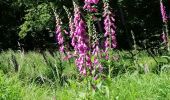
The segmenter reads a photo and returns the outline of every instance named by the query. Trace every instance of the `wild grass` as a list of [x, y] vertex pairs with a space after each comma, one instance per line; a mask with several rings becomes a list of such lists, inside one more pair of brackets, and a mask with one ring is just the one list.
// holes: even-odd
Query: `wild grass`
[[[29, 52], [25, 53], [17, 51], [10, 51], [1, 52], [0, 55], [0, 100], [126, 100], [168, 100], [170, 97], [170, 74], [169, 56], [167, 55], [163, 57], [159, 55], [153, 57], [143, 51], [135, 55], [133, 55], [127, 51], [117, 51], [113, 52], [113, 58], [111, 63], [112, 67], [112, 76], [101, 79], [96, 80], [96, 83], [95, 87], [89, 87], [89, 83], [87, 79], [81, 79], [78, 73], [73, 59], [67, 60], [62, 60], [62, 55], [57, 52], [50, 53], [48, 51], [40, 53], [38, 52]], [[103, 60], [103, 64], [107, 67], [107, 63]]]

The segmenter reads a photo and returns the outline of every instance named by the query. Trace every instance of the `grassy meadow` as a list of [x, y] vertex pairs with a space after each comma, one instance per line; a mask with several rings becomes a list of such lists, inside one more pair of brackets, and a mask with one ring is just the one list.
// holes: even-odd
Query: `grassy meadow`
[[[90, 80], [90, 77], [84, 78], [81, 77], [78, 72], [74, 62], [74, 58], [68, 59], [63, 59], [63, 55], [57, 52], [51, 52], [47, 51], [43, 52], [28, 52], [14, 51], [8, 50], [10, 51], [2, 51], [0, 54], [0, 100], [166, 100], [170, 99], [170, 56], [166, 55], [150, 55], [145, 51], [141, 51], [136, 53], [127, 51], [117, 51], [113, 52], [113, 58], [111, 62], [109, 62], [111, 66], [110, 73], [111, 71], [111, 75], [109, 77], [106, 69], [103, 73], [105, 76], [104, 78], [100, 78], [96, 80]], [[107, 69], [108, 62], [102, 59], [101, 61], [106, 68]], [[93, 83], [90, 81], [94, 81], [95, 85], [90, 83]]]

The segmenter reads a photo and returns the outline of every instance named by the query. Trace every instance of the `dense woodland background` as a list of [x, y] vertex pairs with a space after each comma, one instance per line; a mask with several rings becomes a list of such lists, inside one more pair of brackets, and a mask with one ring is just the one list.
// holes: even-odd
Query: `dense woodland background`
[[[103, 14], [103, 1], [99, 0], [99, 4], [95, 5], [98, 10], [98, 13], [88, 13], [88, 11], [81, 8], [81, 17], [87, 25], [88, 34], [95, 38], [88, 39], [91, 44], [88, 49], [85, 39], [82, 39], [79, 44], [74, 47], [75, 51], [74, 53], [71, 47], [67, 48], [68, 45], [73, 38], [69, 38], [69, 35], [64, 34], [63, 29], [69, 32], [69, 19], [66, 11], [70, 12], [74, 18], [74, 15], [73, 0], [0, 0], [0, 100], [169, 100], [170, 96], [170, 54], [169, 45], [166, 36], [170, 29], [169, 25], [170, 13], [170, 0], [162, 0], [169, 20], [163, 21], [160, 9], [160, 0], [103, 0], [104, 2], [110, 1], [109, 5], [112, 9], [111, 10], [114, 15], [116, 28], [116, 36], [118, 44], [117, 48], [113, 49], [102, 48], [102, 44], [107, 38], [103, 36], [107, 31], [104, 27], [109, 25], [102, 16]], [[80, 36], [80, 38], [85, 37], [82, 33], [84, 33], [84, 26], [80, 20], [77, 30], [80, 35], [76, 35], [76, 38]], [[80, 7], [84, 7], [84, 0], [74, 0]], [[59, 52], [58, 47], [62, 47], [63, 45], [67, 47], [63, 54], [63, 52]], [[60, 18], [64, 24], [61, 24], [62, 32], [60, 29], [59, 20]], [[164, 39], [162, 39], [162, 34], [163, 30], [166, 33]], [[90, 14], [95, 14], [95, 21], [90, 20], [94, 17]], [[115, 45], [116, 43], [113, 38], [110, 42]], [[101, 44], [96, 42], [91, 42], [92, 39], [99, 41]], [[56, 16], [59, 18], [57, 22], [58, 26], [56, 24]], [[94, 35], [91, 30], [96, 31]], [[64, 36], [64, 43], [61, 41]], [[59, 31], [55, 33], [57, 27]], [[91, 27], [94, 23], [95, 28]], [[58, 33], [63, 34], [60, 37]], [[109, 19], [113, 17], [109, 15]], [[108, 23], [110, 23], [114, 22], [113, 20]], [[105, 10], [108, 9], [106, 5]], [[105, 20], [105, 26], [103, 23]]]
[[[68, 7], [71, 13], [73, 11], [73, 7], [72, 0], [0, 0], [0, 50], [5, 50], [10, 48], [13, 49], [21, 49], [21, 47], [27, 50], [33, 50], [38, 49], [40, 50], [56, 48], [57, 46], [55, 39], [55, 19], [53, 9], [55, 9], [63, 20], [65, 27], [68, 28], [68, 20], [67, 15], [63, 7], [64, 6]], [[158, 0], [112, 0], [110, 4], [111, 4], [112, 10], [115, 14], [116, 20], [116, 24], [117, 28], [116, 31], [118, 43], [118, 49], [131, 49], [133, 44], [132, 34], [134, 34], [137, 44], [140, 48], [145, 49], [151, 48], [160, 47], [161, 41], [160, 36], [162, 32], [162, 27], [163, 27], [161, 18], [160, 7], [160, 1]], [[170, 13], [170, 1], [165, 1], [166, 10], [168, 16], [170, 16], [169, 11]], [[103, 4], [101, 1], [98, 8], [101, 9], [98, 16], [101, 17], [103, 10], [102, 11]], [[79, 5], [83, 5], [82, 0], [80, 0]], [[98, 34], [103, 34], [102, 31]], [[102, 18], [101, 21], [102, 24]]]

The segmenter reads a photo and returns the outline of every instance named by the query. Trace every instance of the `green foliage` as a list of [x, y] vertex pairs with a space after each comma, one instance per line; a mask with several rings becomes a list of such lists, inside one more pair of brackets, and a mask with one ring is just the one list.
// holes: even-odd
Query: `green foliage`
[[43, 3], [41, 4], [40, 4], [37, 6], [29, 9], [25, 12], [27, 13], [24, 18], [25, 20], [25, 21], [20, 27], [21, 31], [19, 33], [20, 37], [25, 37], [28, 32], [34, 33], [31, 35], [35, 35], [36, 31], [42, 31], [42, 30], [51, 28], [53, 21], [52, 18], [53, 20], [52, 11], [51, 13], [52, 8], [48, 5], [50, 4]]
[[[25, 53], [18, 51], [9, 51], [0, 53], [0, 99], [7, 100], [19, 100], [23, 99], [30, 100], [45, 100], [49, 99], [66, 100], [84, 99], [95, 100], [108, 100], [119, 99], [121, 100], [126, 99], [130, 100], [139, 99], [152, 99], [156, 100], [163, 99], [170, 99], [170, 88], [169, 84], [170, 80], [169, 65], [169, 55], [163, 56], [154, 56], [158, 63], [156, 63], [152, 57], [143, 51], [135, 54], [135, 52], [131, 53], [127, 51], [117, 51], [111, 52], [113, 56], [110, 62], [105, 62], [105, 71], [108, 72], [107, 70], [108, 64], [111, 64], [111, 77], [108, 76], [107, 73], [102, 75], [102, 76], [95, 80], [91, 77], [84, 78], [78, 75], [77, 70], [74, 64], [74, 59], [67, 60], [63, 60], [64, 55], [57, 52], [52, 53], [47, 51], [42, 53], [34, 52], [29, 52]], [[152, 73], [157, 69], [158, 65], [161, 69], [158, 73]], [[144, 67], [146, 63], [149, 70], [146, 74]]]
[[23, 97], [22, 92], [22, 90], [20, 86], [21, 85], [16, 78], [9, 78], [5, 76], [1, 73], [0, 74], [0, 100], [22, 100], [22, 95]]
[[54, 93], [50, 88], [49, 86], [39, 86], [35, 84], [31, 83], [29, 84], [28, 85], [26, 80], [23, 82], [18, 79], [17, 75], [13, 74], [13, 76], [9, 77], [8, 76], [1, 73], [0, 74], [0, 100], [24, 100], [22, 99], [27, 100], [44, 100], [51, 99], [55, 97]]
[[[43, 54], [34, 52], [30, 52], [23, 54], [25, 53], [15, 52], [10, 51], [8, 52], [2, 52], [0, 55], [0, 68], [3, 72], [4, 73], [10, 75], [17, 73], [19, 78], [22, 80], [26, 80], [30, 82], [33, 82], [41, 84], [45, 83], [52, 84], [55, 82], [56, 86], [59, 85], [65, 85], [70, 77], [74, 79], [77, 73], [76, 68], [73, 62], [73, 60], [65, 61], [61, 61], [61, 57], [63, 56], [58, 53], [54, 53], [52, 54], [48, 52], [44, 52]], [[67, 66], [69, 67], [66, 67]]]
[[170, 96], [169, 91], [170, 93], [169, 81], [170, 83], [169, 74], [165, 74], [160, 75], [160, 76], [152, 74], [139, 75], [133, 74], [131, 75], [127, 74], [119, 76], [113, 79], [108, 80], [108, 82], [106, 79], [102, 86], [100, 87], [101, 89], [94, 92], [95, 91], [87, 91], [84, 89], [88, 87], [83, 83], [73, 83], [75, 84], [71, 87], [65, 88], [63, 90], [63, 88], [58, 92], [57, 96], [59, 99], [60, 100], [64, 99], [67, 100], [71, 100], [76, 98], [79, 99], [99, 100], [114, 100], [114, 99], [118, 100], [122, 100], [126, 99], [128, 100], [141, 99], [151, 99], [155, 100], [164, 99], [168, 99]]

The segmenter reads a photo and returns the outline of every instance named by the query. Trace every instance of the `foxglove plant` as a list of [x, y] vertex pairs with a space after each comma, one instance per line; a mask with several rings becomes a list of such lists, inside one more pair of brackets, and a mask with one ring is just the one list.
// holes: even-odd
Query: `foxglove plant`
[[[99, 38], [98, 40], [97, 35], [95, 38], [95, 34], [97, 34], [96, 29], [93, 23], [93, 28], [92, 28], [94, 33], [92, 34], [94, 35], [93, 40], [94, 41], [92, 45], [92, 55], [94, 56], [94, 60], [93, 64], [94, 68], [95, 71], [99, 71], [101, 73], [103, 69], [102, 65], [99, 60], [101, 57], [101, 51], [99, 47]], [[95, 75], [95, 77], [96, 77], [96, 76]]]
[[105, 1], [104, 4], [104, 11], [103, 15], [104, 19], [104, 28], [105, 32], [104, 34], [105, 40], [104, 44], [106, 57], [107, 61], [109, 64], [108, 69], [109, 67], [109, 71], [108, 76], [111, 77], [111, 59], [109, 50], [112, 48], [116, 48], [117, 46], [116, 36], [115, 31], [116, 27], [115, 26], [115, 20], [113, 15], [111, 11], [109, 6], [109, 2]]
[[[75, 31], [73, 35], [72, 42], [75, 50], [78, 55], [78, 58], [76, 60], [76, 64], [80, 72], [80, 74], [87, 75], [87, 70], [89, 70], [87, 69], [92, 70], [90, 55], [88, 53], [89, 49], [88, 44], [89, 39], [86, 33], [86, 28], [85, 23], [81, 18], [79, 7], [74, 3], [74, 19]], [[76, 44], [75, 42], [76, 40]]]
[[162, 17], [163, 22], [166, 23], [167, 21], [167, 17], [165, 7], [163, 4], [162, 0], [160, 0], [160, 9]]
[[[77, 44], [77, 34], [76, 29], [79, 24], [80, 19], [81, 21], [80, 11], [78, 5], [77, 6], [75, 2], [73, 2], [74, 6], [74, 17], [73, 22], [70, 23], [72, 28], [74, 28], [73, 31], [72, 36], [71, 34], [72, 42], [71, 43], [75, 50], [76, 52], [77, 50], [77, 46], [76, 48]], [[73, 25], [74, 25], [74, 26], [73, 27]]]
[[55, 13], [56, 17], [56, 32], [55, 30], [56, 35], [56, 39], [58, 43], [60, 52], [64, 52], [64, 38], [62, 34], [62, 28], [61, 27], [62, 23], [58, 15], [56, 14]]
[[162, 0], [160, 0], [160, 9], [162, 17], [163, 25], [164, 23], [163, 31], [161, 35], [161, 39], [163, 40], [163, 44], [164, 42], [167, 46], [167, 50], [169, 51], [169, 45], [168, 32], [168, 26], [167, 22], [168, 22], [167, 18], [168, 18], [166, 14], [165, 6], [163, 4]]
[[106, 51], [110, 48], [116, 48], [117, 44], [115, 30], [116, 28], [114, 22], [115, 24], [115, 20], [112, 13], [109, 8], [109, 4], [107, 3], [105, 3], [104, 6], [104, 11], [103, 15], [104, 19], [104, 29], [105, 31], [104, 36], [106, 39], [104, 45], [105, 43], [105, 51]]
[[[80, 72], [80, 74], [87, 75], [87, 73], [88, 71], [90, 75], [92, 75], [92, 71], [99, 72], [101, 72], [103, 68], [97, 56], [100, 54], [99, 45], [98, 41], [93, 45], [92, 46], [92, 52], [91, 50], [90, 39], [88, 35], [87, 36], [86, 28], [86, 24], [81, 17], [81, 14], [79, 6], [73, 1], [74, 7], [74, 19], [72, 19], [71, 14], [68, 13], [66, 7], [65, 9], [68, 15], [69, 15], [68, 19], [69, 17], [70, 37], [72, 42], [71, 43], [74, 48], [76, 56], [76, 58], [75, 62], [77, 67]], [[89, 5], [97, 4], [99, 0], [86, 0], [86, 4], [91, 4]], [[94, 53], [94, 61], [92, 62], [91, 58]], [[93, 25], [93, 29], [95, 30], [97, 29], [94, 29], [95, 26]], [[65, 59], [69, 59], [69, 55], [68, 57]], [[93, 11], [97, 11], [95, 10], [93, 9]], [[66, 32], [65, 32], [65, 33], [69, 34]], [[61, 34], [60, 35], [61, 37]]]
[[73, 17], [69, 11], [67, 7], [63, 6], [63, 7], [65, 10], [68, 16], [69, 22], [69, 27], [70, 33], [69, 31], [70, 35], [70, 37], [71, 39], [75, 30], [73, 19]]
[[97, 12], [97, 11], [96, 7], [95, 9], [93, 5], [98, 4], [99, 0], [85, 0], [85, 2], [84, 0], [85, 4], [83, 8], [88, 11], [89, 11], [87, 15], [87, 24], [89, 39], [90, 55], [94, 58], [92, 62], [92, 67], [93, 65], [92, 72], [92, 77], [93, 75], [94, 79], [98, 79], [96, 78], [100, 75], [98, 74], [101, 73], [103, 68], [101, 62], [99, 60], [101, 56], [100, 57], [101, 52], [99, 46], [98, 35], [96, 31], [96, 29], [94, 23], [97, 20], [95, 14], [93, 14]]
[[[69, 9], [65, 6], [62, 7], [65, 9], [65, 10], [68, 16], [69, 22], [69, 33], [68, 33], [70, 37], [72, 42], [71, 43], [72, 46], [74, 47], [76, 43], [76, 38], [74, 34], [75, 30], [74, 21], [73, 22], [73, 17], [69, 11]], [[71, 58], [71, 57], [69, 57], [70, 55], [69, 53], [68, 57], [68, 58]], [[72, 54], [72, 57], [74, 56], [76, 55]], [[77, 10], [76, 8], [75, 13]]]

